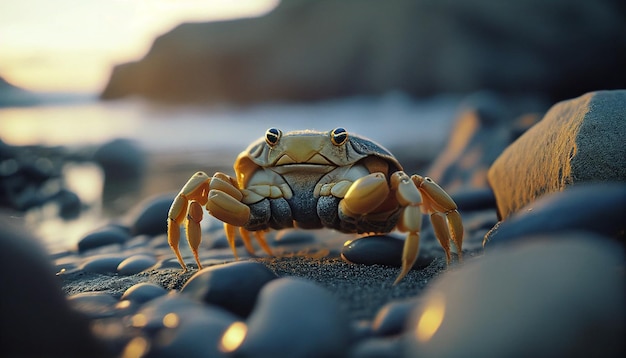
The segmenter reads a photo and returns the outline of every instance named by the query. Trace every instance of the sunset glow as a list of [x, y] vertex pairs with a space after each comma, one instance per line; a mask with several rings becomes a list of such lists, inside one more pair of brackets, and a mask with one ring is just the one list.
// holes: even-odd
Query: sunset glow
[[215, 21], [235, 18], [259, 16], [273, 9], [279, 0], [89, 0], [25, 0], [15, 1], [1, 0], [0, 5], [0, 75], [13, 84], [30, 90], [72, 92], [98, 92], [106, 85], [112, 66], [116, 64], [140, 59], [149, 49], [154, 38], [183, 22]]

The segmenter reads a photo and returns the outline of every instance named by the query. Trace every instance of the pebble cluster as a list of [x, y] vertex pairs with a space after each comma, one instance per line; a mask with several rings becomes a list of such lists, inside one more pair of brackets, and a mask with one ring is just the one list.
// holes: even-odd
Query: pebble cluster
[[[624, 258], [626, 195], [625, 180], [608, 182], [588, 181], [545, 193], [503, 219], [492, 189], [474, 184], [478, 174], [487, 175], [485, 166], [472, 175], [464, 161], [472, 157], [465, 152], [444, 171], [468, 179], [449, 186], [465, 222], [464, 259], [460, 264], [456, 256], [448, 266], [427, 219], [421, 232], [420, 255], [413, 269], [399, 285], [391, 285], [399, 271], [403, 237], [400, 233], [359, 238], [330, 231], [284, 231], [270, 234], [268, 238], [276, 257], [267, 257], [261, 250], [250, 256], [240, 246], [238, 262], [228, 246], [221, 223], [207, 215], [202, 223], [204, 240], [199, 253], [204, 269], [196, 270], [190, 250], [181, 242], [182, 254], [192, 270], [183, 273], [167, 242], [164, 219], [174, 196], [164, 195], [143, 203], [123, 217], [82, 237], [74, 249], [50, 254], [57, 277], [48, 273], [38, 252], [23, 235], [0, 227], [0, 253], [9, 253], [0, 263], [3, 274], [0, 286], [13, 293], [0, 298], [1, 329], [0, 353], [10, 356], [40, 355], [41, 348], [55, 356], [190, 357], [476, 357], [624, 356], [625, 316]], [[46, 336], [40, 346], [23, 343], [28, 336]], [[38, 285], [23, 285], [34, 277], [42, 280]]]

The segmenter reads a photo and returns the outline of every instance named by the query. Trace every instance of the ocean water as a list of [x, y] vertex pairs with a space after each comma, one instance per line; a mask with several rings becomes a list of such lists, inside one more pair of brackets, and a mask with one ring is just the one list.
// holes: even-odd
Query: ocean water
[[[339, 126], [378, 142], [394, 153], [424, 161], [435, 157], [444, 145], [461, 101], [459, 97], [443, 96], [422, 100], [415, 100], [401, 93], [390, 93], [380, 97], [359, 97], [311, 103], [270, 103], [244, 107], [224, 106], [163, 106], [137, 99], [103, 102], [88, 98], [56, 104], [50, 103], [42, 106], [15, 108], [0, 108], [0, 139], [8, 144], [21, 145], [65, 146], [70, 148], [93, 147], [117, 138], [133, 139], [149, 156], [170, 156], [184, 161], [194, 153], [203, 153], [202, 158], [209, 158], [211, 166], [231, 167], [236, 155], [251, 142], [264, 135], [267, 128], [275, 127], [285, 131], [301, 129], [329, 130]], [[102, 200], [103, 176], [97, 167], [88, 165], [72, 165], [66, 168], [66, 183], [91, 209], [78, 220], [68, 222], [55, 219], [53, 214], [47, 214], [46, 208], [27, 215], [26, 219], [38, 235], [54, 247], [71, 246], [85, 233], [109, 219], [103, 216]], [[146, 186], [159, 187], [149, 181], [161, 180], [165, 168], [159, 168], [159, 176], [146, 175]], [[185, 174], [174, 179], [182, 186]]]

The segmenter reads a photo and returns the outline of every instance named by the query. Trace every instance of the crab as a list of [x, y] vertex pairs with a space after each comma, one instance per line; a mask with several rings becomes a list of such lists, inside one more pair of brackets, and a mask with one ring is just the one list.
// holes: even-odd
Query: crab
[[346, 233], [369, 234], [389, 233], [394, 230], [407, 233], [403, 248], [401, 270], [394, 283], [399, 283], [411, 269], [418, 255], [422, 214], [429, 214], [437, 238], [444, 250], [448, 264], [451, 260], [450, 242], [454, 243], [459, 260], [462, 260], [463, 224], [455, 202], [441, 187], [428, 177], [406, 174], [395, 157], [382, 146], [361, 136], [350, 134], [342, 127], [325, 132], [306, 130], [283, 133], [280, 129], [271, 128], [266, 131], [265, 136], [254, 142], [238, 156], [234, 164], [235, 178], [220, 172], [210, 176], [203, 172], [196, 172], [186, 183], [173, 201], [168, 214], [168, 241], [184, 272], [188, 269], [179, 251], [180, 226], [185, 224], [187, 240], [199, 269], [203, 268], [197, 253], [202, 238], [200, 223], [203, 217], [203, 206], [214, 217], [224, 222], [225, 233], [231, 249], [237, 259], [235, 241], [237, 229], [246, 248], [253, 255], [255, 251], [251, 239], [251, 233], [265, 252], [272, 257], [272, 251], [265, 239], [265, 233], [270, 229], [278, 230], [293, 227], [305, 229], [330, 228]]

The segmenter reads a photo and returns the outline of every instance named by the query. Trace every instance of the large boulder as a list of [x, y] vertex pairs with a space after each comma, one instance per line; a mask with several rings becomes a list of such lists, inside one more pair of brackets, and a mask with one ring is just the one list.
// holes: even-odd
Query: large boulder
[[541, 121], [526, 132], [504, 151], [489, 169], [488, 179], [497, 200], [499, 218], [505, 219], [522, 207], [547, 193], [561, 191], [571, 185], [584, 182], [595, 182], [626, 181], [626, 147], [623, 142], [626, 135], [626, 90], [591, 92], [577, 98], [558, 103], [552, 107]]
[[183, 24], [156, 39], [149, 53], [142, 60], [116, 66], [101, 98], [110, 99], [138, 95], [164, 101], [227, 101], [245, 103], [269, 100], [314, 100], [347, 95], [377, 94], [399, 89], [417, 96], [444, 92], [470, 93], [480, 89], [519, 94], [536, 93], [548, 94], [557, 99], [567, 98], [598, 88], [618, 88], [623, 86], [626, 32], [622, 6], [614, 0], [556, 0], [547, 2], [540, 0], [503, 1], [495, 0], [472, 0], [461, 2], [451, 0], [429, 1], [398, 0], [378, 1], [284, 0], [267, 16], [220, 22]]

